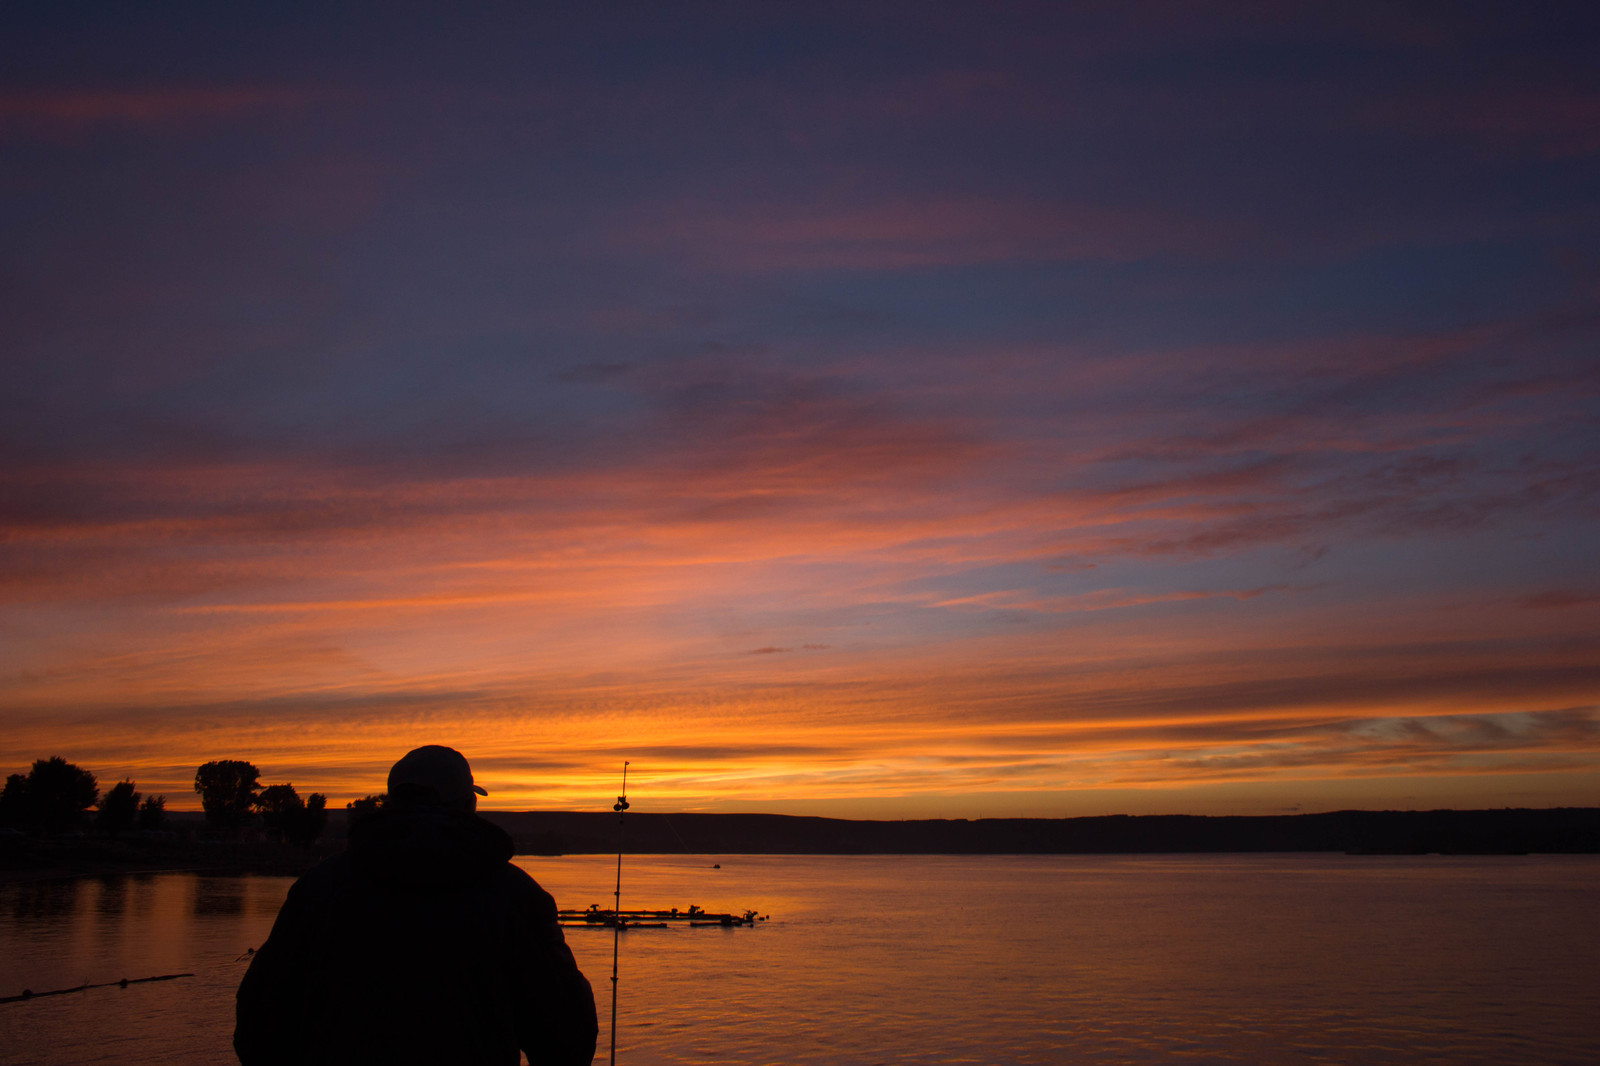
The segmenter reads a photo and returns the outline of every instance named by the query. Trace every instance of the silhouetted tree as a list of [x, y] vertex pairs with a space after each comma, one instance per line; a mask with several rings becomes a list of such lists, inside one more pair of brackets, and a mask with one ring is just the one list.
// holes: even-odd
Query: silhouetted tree
[[302, 847], [311, 845], [321, 834], [327, 825], [326, 795], [319, 793], [313, 793], [307, 796], [304, 809], [299, 815], [289, 835], [291, 842]]
[[347, 826], [353, 826], [363, 819], [381, 810], [387, 799], [386, 794], [373, 794], [346, 803], [347, 817]]
[[7, 776], [4, 788], [0, 793], [0, 827], [13, 828], [27, 828], [27, 823], [25, 806], [26, 778], [23, 774], [14, 773]]
[[95, 822], [97, 829], [114, 838], [134, 824], [141, 796], [131, 780], [125, 779], [112, 787], [101, 800]]
[[373, 813], [381, 809], [385, 803], [387, 798], [386, 794], [373, 794], [346, 803], [346, 810], [350, 812], [352, 817], [358, 817]]
[[152, 795], [145, 798], [139, 807], [137, 819], [138, 827], [142, 830], [148, 830], [152, 831], [164, 829], [166, 824], [165, 801], [164, 795]]
[[235, 828], [246, 823], [256, 799], [260, 771], [249, 762], [237, 760], [220, 760], [205, 763], [197, 769], [193, 788], [201, 797], [202, 806], [208, 823], [219, 828]]
[[304, 804], [291, 783], [266, 786], [255, 799], [255, 805], [262, 817], [262, 823], [267, 829], [281, 833], [285, 832], [288, 824], [296, 813], [304, 809]]
[[7, 823], [19, 828], [49, 833], [70, 831], [80, 826], [84, 811], [95, 804], [99, 791], [93, 774], [56, 756], [46, 760], [35, 761], [26, 777], [19, 774], [9, 775], [0, 802]]
[[304, 801], [299, 797], [291, 784], [270, 785], [263, 790], [256, 802], [264, 825], [290, 842], [299, 846], [308, 846], [321, 834], [327, 822], [326, 797], [319, 793], [310, 794]]

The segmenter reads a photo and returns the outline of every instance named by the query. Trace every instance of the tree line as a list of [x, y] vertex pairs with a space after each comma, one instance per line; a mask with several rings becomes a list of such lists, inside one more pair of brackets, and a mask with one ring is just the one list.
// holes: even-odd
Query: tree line
[[56, 834], [78, 831], [89, 821], [88, 811], [94, 808], [93, 829], [114, 838], [132, 827], [156, 831], [166, 826], [165, 795], [141, 796], [132, 780], [126, 779], [112, 786], [102, 798], [96, 776], [59, 756], [35, 761], [27, 774], [8, 774], [0, 799], [0, 827], [44, 834]]
[[239, 829], [257, 820], [269, 831], [296, 845], [309, 845], [320, 836], [327, 823], [326, 796], [320, 793], [311, 793], [302, 799], [290, 783], [260, 786], [258, 768], [243, 760], [219, 760], [204, 763], [197, 769], [194, 785], [209, 825], [222, 829]]
[[[131, 778], [116, 783], [102, 797], [94, 774], [60, 757], [36, 760], [28, 772], [10, 774], [0, 795], [0, 827], [53, 836], [91, 828], [113, 838], [130, 829], [159, 830], [166, 828], [165, 795], [141, 796]], [[308, 846], [320, 836], [327, 823], [326, 795], [314, 792], [302, 798], [291, 783], [260, 785], [260, 769], [244, 760], [214, 760], [197, 767], [194, 783], [208, 825], [215, 829], [237, 831], [258, 825], [272, 835], [298, 846]], [[353, 808], [367, 805], [374, 797], [349, 805]]]

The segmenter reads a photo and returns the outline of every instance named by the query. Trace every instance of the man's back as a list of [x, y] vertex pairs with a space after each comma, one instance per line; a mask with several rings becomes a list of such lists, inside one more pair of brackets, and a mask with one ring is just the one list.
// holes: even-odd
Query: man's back
[[516, 1064], [520, 1047], [533, 1063], [566, 1066], [591, 1062], [597, 1030], [591, 986], [578, 970], [559, 930], [552, 898], [510, 862], [511, 842], [504, 832], [470, 813], [438, 807], [401, 805], [375, 813], [352, 826], [350, 847], [297, 882], [239, 990], [235, 1047], [244, 1066], [290, 1063]]

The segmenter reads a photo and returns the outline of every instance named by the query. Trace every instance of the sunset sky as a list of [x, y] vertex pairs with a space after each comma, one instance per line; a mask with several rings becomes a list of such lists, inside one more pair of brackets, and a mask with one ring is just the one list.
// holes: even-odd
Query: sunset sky
[[625, 758], [636, 808], [905, 817], [1600, 805], [1600, 4], [1105, 4], [5, 5], [0, 25], [0, 774], [55, 753], [189, 809], [197, 763], [237, 757], [336, 804], [382, 788], [387, 765], [411, 746], [438, 741], [466, 752], [495, 809], [609, 809]]

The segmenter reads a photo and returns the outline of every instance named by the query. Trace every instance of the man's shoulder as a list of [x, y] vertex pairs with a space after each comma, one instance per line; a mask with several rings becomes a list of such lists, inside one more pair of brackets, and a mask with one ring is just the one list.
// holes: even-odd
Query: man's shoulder
[[348, 883], [352, 876], [352, 867], [347, 853], [339, 852], [319, 862], [295, 881], [289, 891], [291, 897], [310, 898], [321, 898], [337, 892]]
[[496, 873], [494, 880], [495, 888], [520, 909], [533, 912], [540, 918], [552, 921], [556, 920], [556, 906], [553, 898], [533, 877], [520, 867], [508, 861]]

